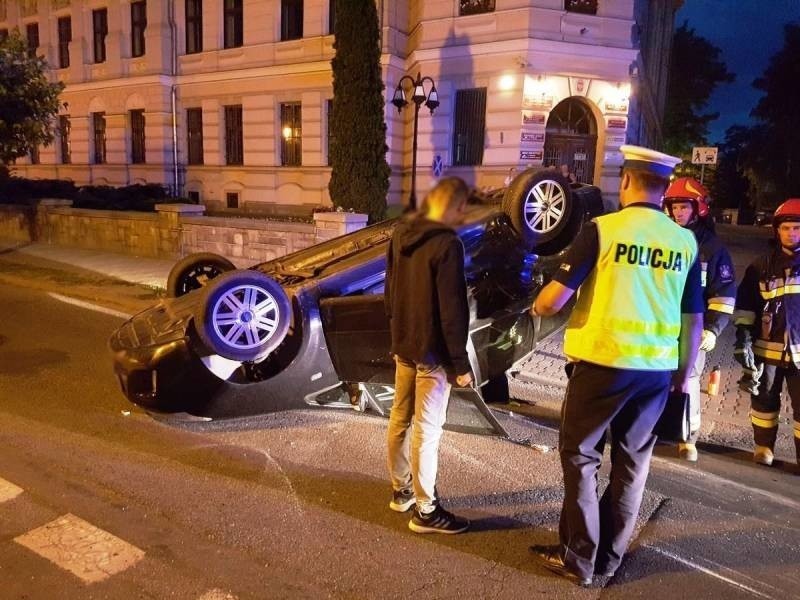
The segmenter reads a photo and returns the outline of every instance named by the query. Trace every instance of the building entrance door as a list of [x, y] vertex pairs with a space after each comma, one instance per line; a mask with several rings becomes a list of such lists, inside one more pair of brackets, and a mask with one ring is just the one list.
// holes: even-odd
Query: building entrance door
[[565, 163], [578, 182], [592, 184], [594, 180], [594, 167], [597, 139], [597, 127], [595, 119], [590, 110], [582, 101], [574, 98], [568, 98], [557, 105], [551, 112], [547, 120], [543, 163], [545, 167], [554, 166], [558, 169]]

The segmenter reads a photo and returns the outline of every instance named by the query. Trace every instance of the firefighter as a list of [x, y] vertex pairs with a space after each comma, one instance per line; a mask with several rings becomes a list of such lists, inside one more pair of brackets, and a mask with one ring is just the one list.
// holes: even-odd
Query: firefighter
[[[577, 290], [577, 301], [566, 325], [564, 351], [568, 359], [569, 382], [562, 407], [559, 450], [564, 477], [564, 494], [557, 547], [531, 546], [535, 560], [551, 571], [584, 586], [592, 583], [593, 575], [613, 576], [621, 562], [636, 523], [656, 437], [652, 431], [663, 410], [671, 387], [687, 392], [689, 370], [695, 361], [702, 328], [703, 302], [697, 244], [693, 234], [674, 223], [662, 210], [662, 198], [673, 169], [680, 159], [644, 148], [624, 145], [619, 212], [600, 216], [584, 226], [565, 255], [551, 282], [541, 289], [531, 310], [533, 317], [552, 315], [561, 309]], [[608, 429], [611, 433], [611, 479], [602, 497], [598, 498], [598, 476]]]
[[755, 260], [747, 269], [738, 290], [734, 315], [736, 330], [735, 359], [745, 368], [742, 381], [751, 394], [751, 421], [754, 433], [754, 462], [769, 466], [774, 461], [774, 447], [777, 436], [782, 389], [785, 381], [793, 410], [796, 457], [800, 464], [800, 344], [800, 198], [791, 198], [780, 205], [773, 215], [772, 226], [777, 243], [774, 250]]
[[704, 325], [697, 360], [690, 373], [690, 386], [691, 432], [689, 441], [678, 445], [678, 456], [693, 463], [698, 457], [696, 443], [701, 423], [700, 380], [706, 361], [706, 354], [715, 348], [717, 339], [730, 320], [735, 304], [735, 275], [732, 260], [727, 250], [716, 235], [713, 220], [709, 213], [709, 195], [705, 187], [693, 178], [684, 177], [674, 180], [665, 193], [664, 206], [670, 217], [679, 225], [693, 232], [698, 244], [701, 267], [701, 278], [705, 303]]

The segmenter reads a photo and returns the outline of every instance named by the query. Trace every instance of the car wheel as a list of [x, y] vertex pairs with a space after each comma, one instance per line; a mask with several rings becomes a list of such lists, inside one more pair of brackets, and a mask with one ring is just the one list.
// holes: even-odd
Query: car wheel
[[196, 330], [202, 342], [214, 353], [232, 360], [257, 362], [265, 358], [283, 341], [289, 329], [291, 318], [291, 305], [288, 297], [280, 285], [265, 274], [251, 270], [237, 270], [220, 276], [209, 283], [205, 291], [205, 296], [196, 316]]
[[170, 271], [166, 289], [168, 297], [178, 297], [205, 286], [211, 280], [226, 272], [233, 271], [235, 267], [232, 262], [222, 256], [211, 253], [195, 253], [187, 256], [174, 265]]
[[504, 195], [502, 207], [518, 234], [529, 249], [536, 251], [537, 247], [550, 243], [558, 237], [571, 221], [574, 204], [569, 182], [558, 173], [549, 170], [525, 171], [516, 177]]

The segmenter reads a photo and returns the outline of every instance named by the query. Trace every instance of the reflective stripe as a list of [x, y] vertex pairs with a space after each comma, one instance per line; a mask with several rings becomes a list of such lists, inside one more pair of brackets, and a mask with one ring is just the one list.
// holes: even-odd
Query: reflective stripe
[[[665, 323], [637, 321], [619, 318], [607, 317], [604, 321], [605, 327], [616, 332], [625, 333], [639, 334], [678, 337], [682, 326], [672, 326]], [[573, 310], [573, 314], [580, 319], [587, 319], [589, 314], [584, 311]]]
[[734, 325], [753, 325], [755, 322], [755, 312], [747, 310], [736, 309], [733, 314], [734, 314]]
[[733, 314], [734, 310], [734, 306], [725, 302], [716, 302], [719, 300], [725, 300], [721, 298], [713, 298], [708, 301], [708, 309], [717, 311], [722, 313], [729, 314]]
[[783, 342], [776, 342], [760, 339], [756, 339], [754, 343], [754, 347], [761, 348], [768, 350], [777, 350], [781, 351], [785, 350], [786, 346]]
[[764, 348], [754, 347], [754, 354], [761, 357], [766, 358], [774, 359], [779, 361], [783, 359], [784, 354], [783, 350], [778, 351], [763, 349]]
[[770, 290], [761, 290], [760, 293], [762, 298], [766, 300], [772, 299], [786, 295], [800, 294], [800, 284], [794, 284], [790, 285], [786, 285], [782, 287]]
[[753, 425], [764, 428], [774, 428], [778, 426], [779, 420], [779, 413], [777, 412], [767, 413], [751, 410], [750, 414], [751, 422]]

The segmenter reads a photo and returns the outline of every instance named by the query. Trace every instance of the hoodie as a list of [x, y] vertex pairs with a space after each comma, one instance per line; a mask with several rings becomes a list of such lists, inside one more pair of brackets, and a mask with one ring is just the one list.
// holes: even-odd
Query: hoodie
[[451, 368], [459, 375], [471, 371], [466, 349], [468, 335], [469, 313], [464, 268], [464, 249], [461, 241], [452, 228], [419, 215], [402, 221], [396, 226], [388, 248], [385, 293], [386, 312], [390, 319], [392, 353], [415, 363], [436, 364]]

